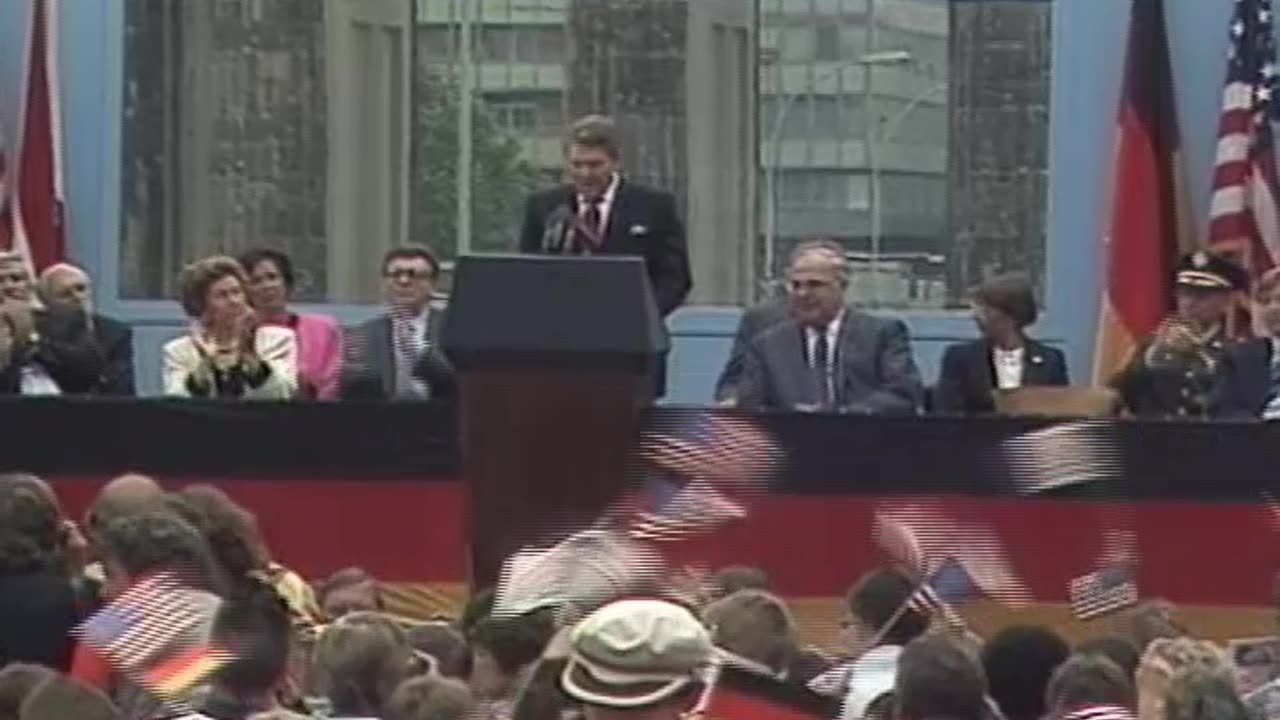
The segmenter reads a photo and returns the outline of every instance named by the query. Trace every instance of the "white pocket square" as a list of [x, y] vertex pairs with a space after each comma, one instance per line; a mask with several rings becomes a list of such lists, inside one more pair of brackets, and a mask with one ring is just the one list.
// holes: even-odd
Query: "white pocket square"
[[634, 236], [642, 235], [646, 235], [650, 232], [647, 226], [641, 224], [637, 224], [630, 227], [630, 234]]

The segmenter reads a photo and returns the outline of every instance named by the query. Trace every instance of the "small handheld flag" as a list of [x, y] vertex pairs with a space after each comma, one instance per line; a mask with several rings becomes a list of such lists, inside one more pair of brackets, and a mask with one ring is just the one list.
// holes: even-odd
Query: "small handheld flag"
[[1115, 565], [1076, 578], [1070, 581], [1068, 589], [1071, 609], [1077, 618], [1084, 620], [1097, 618], [1137, 604], [1139, 600], [1138, 588], [1130, 569], [1123, 565]]
[[133, 679], [159, 697], [166, 700], [181, 700], [183, 695], [232, 659], [229, 653], [206, 643], [201, 637], [211, 627], [216, 607], [202, 602], [171, 574], [161, 573], [138, 582], [79, 626], [74, 632], [78, 638], [104, 655], [115, 670]]

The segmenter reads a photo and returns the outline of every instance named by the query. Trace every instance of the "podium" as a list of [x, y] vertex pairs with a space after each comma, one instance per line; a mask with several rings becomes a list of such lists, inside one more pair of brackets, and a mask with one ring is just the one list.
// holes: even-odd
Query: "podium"
[[669, 346], [640, 258], [621, 257], [485, 256], [460, 259], [440, 342], [459, 373], [459, 425], [462, 477], [466, 484], [471, 582], [476, 589], [494, 584], [503, 559], [527, 543], [554, 539], [591, 521], [625, 487], [627, 466], [644, 407], [651, 401], [653, 371]]

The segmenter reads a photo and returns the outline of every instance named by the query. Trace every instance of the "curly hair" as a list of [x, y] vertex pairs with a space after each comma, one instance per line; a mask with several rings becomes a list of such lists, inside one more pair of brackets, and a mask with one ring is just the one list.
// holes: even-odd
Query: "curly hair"
[[198, 526], [207, 541], [215, 559], [233, 583], [240, 584], [254, 572], [262, 570], [269, 562], [254, 516], [246, 509], [236, 503], [220, 489], [208, 484], [196, 484], [184, 487], [176, 493], [178, 499], [202, 518]]
[[1160, 638], [1151, 643], [1142, 656], [1136, 675], [1136, 685], [1138, 693], [1138, 712], [1140, 720], [1163, 720], [1166, 714], [1166, 704], [1174, 679], [1181, 673], [1195, 671], [1225, 676], [1229, 674], [1227, 655], [1221, 647], [1211, 642], [1182, 637], [1174, 639]]
[[101, 548], [107, 560], [114, 561], [131, 577], [162, 571], [172, 572], [194, 587], [223, 595], [223, 581], [205, 539], [195, 527], [172, 512], [146, 512], [113, 520], [104, 527], [100, 539]]
[[63, 559], [62, 546], [61, 519], [59, 508], [49, 495], [21, 476], [7, 476], [0, 479], [0, 574], [22, 574], [55, 569]]
[[213, 284], [227, 277], [235, 277], [243, 288], [247, 283], [247, 277], [244, 269], [236, 259], [228, 256], [211, 256], [186, 266], [180, 274], [178, 281], [180, 303], [185, 313], [192, 318], [200, 318], [205, 312], [209, 289]]
[[1239, 697], [1229, 675], [1225, 672], [1198, 668], [1192, 668], [1180, 672], [1172, 678], [1166, 697], [1164, 720], [1251, 720], [1251, 715]]

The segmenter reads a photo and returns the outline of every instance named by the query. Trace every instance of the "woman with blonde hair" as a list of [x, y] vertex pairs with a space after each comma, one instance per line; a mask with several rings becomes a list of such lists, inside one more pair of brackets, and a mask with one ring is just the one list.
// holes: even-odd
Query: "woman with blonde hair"
[[179, 279], [181, 306], [193, 322], [188, 334], [165, 344], [163, 352], [164, 393], [169, 396], [207, 398], [291, 399], [297, 391], [297, 349], [294, 334], [288, 329], [261, 325], [247, 302], [245, 294], [246, 275], [239, 263], [231, 257], [215, 256], [196, 262], [184, 269]]
[[1182, 673], [1193, 671], [1218, 675], [1230, 679], [1230, 672], [1226, 654], [1222, 648], [1211, 642], [1182, 637], [1173, 639], [1163, 638], [1154, 640], [1143, 654], [1135, 678], [1138, 701], [1138, 720], [1166, 720], [1171, 688], [1175, 687], [1174, 680]]

